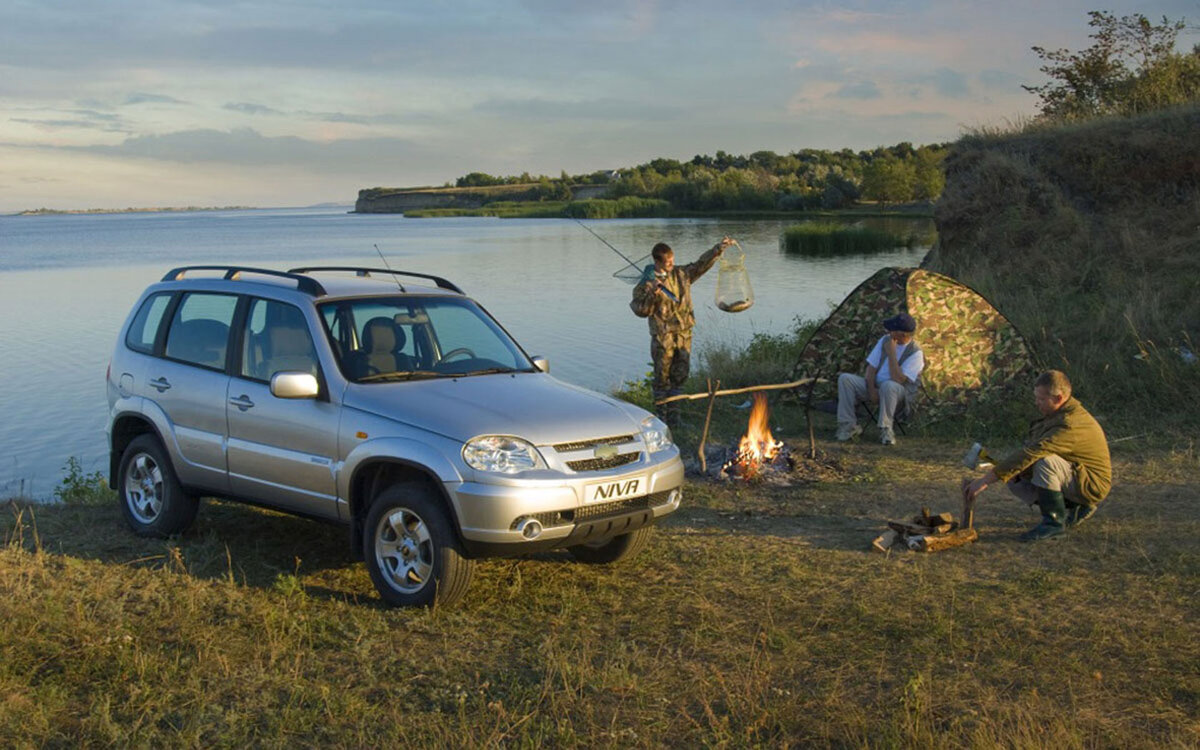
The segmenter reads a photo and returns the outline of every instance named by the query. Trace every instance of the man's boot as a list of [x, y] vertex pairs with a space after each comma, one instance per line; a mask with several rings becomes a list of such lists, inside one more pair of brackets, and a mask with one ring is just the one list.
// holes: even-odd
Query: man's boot
[[1041, 511], [1042, 519], [1040, 524], [1021, 535], [1021, 541], [1030, 542], [1051, 538], [1065, 532], [1065, 519], [1066, 515], [1065, 500], [1063, 492], [1037, 487], [1037, 504]]

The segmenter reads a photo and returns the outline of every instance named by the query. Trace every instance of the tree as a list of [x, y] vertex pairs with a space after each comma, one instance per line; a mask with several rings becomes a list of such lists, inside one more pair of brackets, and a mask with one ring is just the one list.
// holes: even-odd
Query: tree
[[[1039, 96], [1042, 116], [1054, 119], [1077, 119], [1109, 114], [1125, 114], [1138, 111], [1148, 103], [1164, 106], [1196, 98], [1200, 90], [1188, 83], [1190, 72], [1195, 68], [1174, 51], [1178, 34], [1185, 26], [1185, 21], [1171, 21], [1164, 16], [1160, 24], [1153, 24], [1142, 13], [1118, 17], [1107, 11], [1090, 11], [1089, 25], [1095, 30], [1088, 37], [1094, 41], [1087, 49], [1075, 52], [1065, 49], [1051, 51], [1039, 46], [1031, 48], [1046, 64], [1040, 68], [1052, 80], [1040, 86], [1023, 86], [1026, 90]], [[1200, 54], [1193, 50], [1192, 58]]]
[[916, 169], [913, 162], [899, 159], [890, 155], [874, 159], [863, 170], [862, 192], [865, 198], [877, 200], [883, 204], [913, 200], [916, 180]]
[[939, 197], [945, 185], [945, 176], [941, 163], [945, 152], [926, 147], [922, 147], [916, 150], [914, 160], [915, 175], [913, 197], [920, 200], [934, 200]]

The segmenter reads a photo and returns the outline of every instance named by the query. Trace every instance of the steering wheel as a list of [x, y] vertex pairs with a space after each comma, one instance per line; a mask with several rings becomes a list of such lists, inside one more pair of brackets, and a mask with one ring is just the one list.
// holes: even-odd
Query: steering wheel
[[475, 353], [470, 349], [466, 347], [459, 347], [448, 352], [440, 358], [439, 362], [444, 362], [458, 355], [467, 355], [471, 358], [476, 358]]

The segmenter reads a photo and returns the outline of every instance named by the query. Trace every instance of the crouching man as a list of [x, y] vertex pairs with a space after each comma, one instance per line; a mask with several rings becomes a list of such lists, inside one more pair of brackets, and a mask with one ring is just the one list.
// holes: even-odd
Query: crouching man
[[1032, 422], [1022, 448], [1001, 460], [983, 477], [974, 481], [963, 480], [964, 498], [970, 503], [990, 485], [1000, 481], [1006, 482], [1014, 495], [1030, 504], [1038, 504], [1042, 517], [1041, 523], [1023, 534], [1022, 541], [1036, 541], [1056, 536], [1090, 517], [1111, 489], [1111, 461], [1105, 434], [1095, 419], [1071, 394], [1071, 383], [1063, 372], [1051, 369], [1036, 378], [1034, 390], [1035, 404], [1042, 417]]
[[893, 427], [895, 417], [903, 408], [911, 408], [919, 392], [919, 378], [925, 364], [923, 352], [914, 340], [915, 320], [906, 313], [902, 313], [882, 321], [886, 334], [879, 339], [866, 359], [865, 377], [850, 373], [840, 373], [838, 380], [838, 416], [837, 441], [848, 441], [863, 431], [858, 422], [857, 408], [860, 401], [878, 405], [878, 424], [882, 443], [887, 446], [895, 443]]

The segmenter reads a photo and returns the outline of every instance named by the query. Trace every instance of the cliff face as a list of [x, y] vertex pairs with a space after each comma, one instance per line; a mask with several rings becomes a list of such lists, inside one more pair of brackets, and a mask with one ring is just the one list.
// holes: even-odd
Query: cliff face
[[1188, 363], [1200, 340], [1200, 109], [1192, 106], [1132, 118], [1110, 119], [1054, 128], [1036, 127], [1014, 134], [965, 137], [953, 146], [946, 160], [947, 186], [934, 211], [940, 242], [925, 263], [928, 267], [958, 279], [982, 292], [1024, 332], [1046, 366], [1066, 370], [1085, 402], [1098, 403], [1102, 412], [1134, 423], [1152, 413], [1168, 421], [1200, 420], [1200, 365]]

